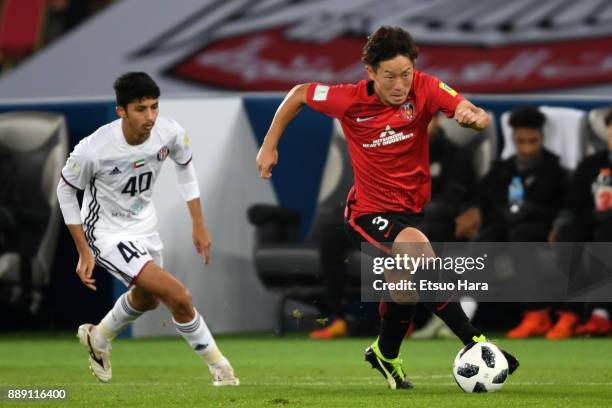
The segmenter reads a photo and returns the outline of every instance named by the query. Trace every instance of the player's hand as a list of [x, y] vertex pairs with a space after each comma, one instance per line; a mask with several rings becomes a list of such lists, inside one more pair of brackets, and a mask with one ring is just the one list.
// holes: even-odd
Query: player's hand
[[465, 238], [472, 239], [476, 236], [479, 231], [482, 224], [482, 216], [479, 207], [471, 207], [455, 218], [455, 238]]
[[94, 258], [89, 250], [79, 254], [79, 260], [76, 268], [76, 272], [83, 284], [92, 290], [96, 292], [95, 279], [92, 277], [95, 264]]
[[192, 233], [192, 237], [195, 248], [198, 255], [203, 257], [205, 265], [208, 265], [210, 261], [210, 249], [212, 244], [211, 240], [210, 235], [206, 226], [202, 223], [194, 223]]
[[454, 117], [459, 125], [477, 130], [482, 130], [488, 126], [490, 121], [488, 113], [481, 108], [475, 106], [469, 102], [463, 101], [456, 108]]
[[256, 164], [261, 178], [267, 179], [271, 178], [272, 174], [272, 170], [274, 166], [278, 163], [278, 152], [276, 148], [269, 148], [264, 145], [263, 144], [257, 155], [256, 160]]

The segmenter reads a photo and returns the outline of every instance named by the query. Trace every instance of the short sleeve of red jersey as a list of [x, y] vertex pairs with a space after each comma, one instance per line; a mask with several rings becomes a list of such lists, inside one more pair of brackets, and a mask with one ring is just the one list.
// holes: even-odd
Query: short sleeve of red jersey
[[311, 83], [307, 90], [307, 104], [312, 108], [326, 115], [336, 118], [341, 118], [353, 102], [357, 92], [357, 86], [353, 84], [329, 85], [317, 83]]
[[429, 98], [428, 105], [432, 114], [436, 112], [441, 111], [449, 118], [453, 116], [456, 108], [459, 103], [464, 100], [463, 96], [448, 85], [432, 75], [425, 75], [425, 81], [427, 85]]

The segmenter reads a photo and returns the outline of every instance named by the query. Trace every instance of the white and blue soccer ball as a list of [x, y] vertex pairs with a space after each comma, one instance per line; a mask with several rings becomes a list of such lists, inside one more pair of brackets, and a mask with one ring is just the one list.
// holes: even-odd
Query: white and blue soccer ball
[[476, 392], [494, 392], [500, 390], [506, 381], [508, 376], [508, 363], [505, 357], [499, 348], [495, 345], [489, 342], [482, 342], [468, 345], [461, 349], [454, 360], [453, 373], [455, 379], [457, 383], [464, 391], [469, 393]]

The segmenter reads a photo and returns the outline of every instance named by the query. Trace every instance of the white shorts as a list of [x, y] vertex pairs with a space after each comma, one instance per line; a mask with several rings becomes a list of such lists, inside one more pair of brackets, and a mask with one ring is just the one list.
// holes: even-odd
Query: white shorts
[[105, 269], [127, 286], [130, 287], [134, 285], [139, 274], [147, 263], [152, 261], [159, 266], [163, 268], [163, 260], [162, 253], [163, 245], [158, 234], [156, 233], [146, 236], [131, 236], [127, 235], [102, 237], [96, 239], [94, 253], [97, 264]]

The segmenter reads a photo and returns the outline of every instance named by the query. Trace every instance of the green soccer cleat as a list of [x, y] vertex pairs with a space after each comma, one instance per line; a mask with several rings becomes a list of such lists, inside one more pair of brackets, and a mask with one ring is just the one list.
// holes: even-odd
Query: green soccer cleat
[[388, 359], [383, 356], [378, 347], [378, 338], [373, 344], [366, 349], [365, 354], [365, 360], [369, 362], [373, 368], [377, 369], [385, 378], [390, 389], [410, 389], [414, 387], [412, 383], [407, 379], [402, 367], [402, 361], [399, 356], [393, 359]]

